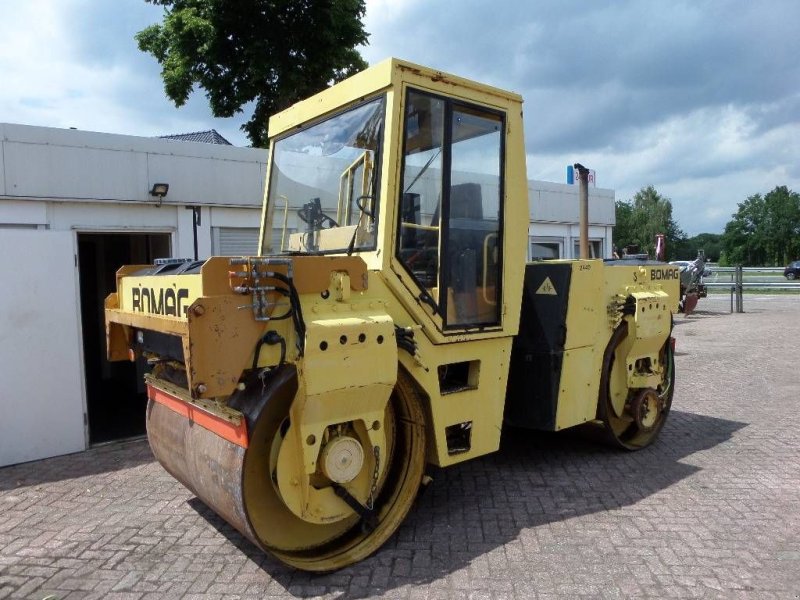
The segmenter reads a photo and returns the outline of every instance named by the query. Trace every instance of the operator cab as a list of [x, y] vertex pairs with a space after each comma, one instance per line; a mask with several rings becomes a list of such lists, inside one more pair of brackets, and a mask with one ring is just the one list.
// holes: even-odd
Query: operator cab
[[[520, 106], [518, 99], [482, 85], [469, 99], [450, 95], [450, 89], [435, 79], [424, 80], [404, 63], [390, 62], [392, 78], [382, 87], [376, 85], [375, 93], [355, 97], [349, 102], [331, 99], [331, 108], [326, 111], [320, 102], [299, 104], [283, 123], [271, 123], [271, 164], [261, 237], [261, 254], [360, 255], [372, 271], [387, 268], [389, 257], [398, 282], [426, 312], [425, 321], [442, 334], [504, 328], [503, 317], [503, 256], [507, 236], [522, 240], [527, 234], [527, 188], [516, 190], [526, 195], [511, 207], [518, 217], [507, 222], [505, 198], [508, 193], [506, 159], [508, 108]], [[523, 168], [516, 164], [514, 183], [526, 181]]]

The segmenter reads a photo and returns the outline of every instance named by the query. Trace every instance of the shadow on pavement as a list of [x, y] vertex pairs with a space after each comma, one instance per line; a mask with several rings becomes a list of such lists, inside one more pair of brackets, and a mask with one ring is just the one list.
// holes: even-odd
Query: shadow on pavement
[[137, 438], [95, 447], [82, 452], [0, 468], [0, 491], [4, 491], [60, 481], [130, 468], [155, 461], [145, 438]]
[[631, 505], [680, 481], [700, 469], [680, 461], [688, 456], [725, 442], [746, 423], [673, 410], [660, 438], [650, 447], [638, 452], [626, 452], [600, 445], [568, 432], [558, 434], [519, 430], [504, 431], [500, 452], [439, 471], [424, 495], [419, 498], [405, 522], [383, 548], [367, 560], [332, 574], [315, 575], [293, 570], [266, 556], [197, 499], [188, 502], [195, 510], [292, 595], [303, 597], [305, 588], [354, 589], [347, 582], [357, 579], [366, 583], [362, 593], [347, 592], [337, 598], [362, 598], [383, 593], [404, 585], [428, 583], [468, 566], [477, 557], [517, 539], [522, 530], [587, 514], [612, 510]]
[[694, 311], [688, 315], [682, 314], [674, 314], [674, 326], [678, 326], [690, 323], [693, 321], [697, 321], [712, 318], [718, 318], [730, 316], [731, 313], [728, 310], [722, 311], [700, 309]]

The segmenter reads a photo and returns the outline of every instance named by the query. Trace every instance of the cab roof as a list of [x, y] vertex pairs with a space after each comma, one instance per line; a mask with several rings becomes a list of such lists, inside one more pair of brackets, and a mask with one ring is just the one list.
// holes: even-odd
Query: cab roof
[[511, 104], [522, 104], [522, 97], [518, 94], [396, 58], [389, 58], [362, 71], [331, 87], [293, 105], [287, 109], [272, 116], [269, 122], [269, 137], [272, 138], [351, 103], [364, 99], [376, 93], [391, 87], [399, 89], [403, 81], [421, 85], [435, 93], [482, 101], [504, 108]]

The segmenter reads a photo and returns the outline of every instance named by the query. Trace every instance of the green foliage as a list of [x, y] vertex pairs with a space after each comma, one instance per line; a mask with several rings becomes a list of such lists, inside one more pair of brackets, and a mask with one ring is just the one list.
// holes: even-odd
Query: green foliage
[[707, 261], [712, 262], [718, 262], [722, 251], [722, 234], [702, 233], [692, 237], [688, 238], [677, 246], [674, 256], [679, 260], [694, 260], [697, 256], [700, 250], [704, 251]]
[[365, 13], [365, 0], [240, 0], [236, 2], [221, 0], [144, 0], [164, 7], [164, 23], [148, 26], [135, 36], [140, 50], [154, 56], [161, 66], [165, 92], [176, 106], [182, 106], [197, 85], [205, 91], [214, 115], [218, 117], [229, 117], [240, 112], [245, 104], [254, 102], [254, 113], [242, 128], [254, 146], [266, 147], [267, 143], [267, 122], [270, 115], [363, 69], [367, 66], [355, 47], [367, 43], [368, 37], [361, 21]]
[[726, 226], [722, 236], [723, 254], [722, 260], [729, 265], [740, 264], [746, 266], [782, 266], [800, 256], [800, 194], [791, 191], [785, 186], [778, 186], [763, 196], [759, 193], [749, 197], [743, 202], [738, 204], [738, 209]]
[[708, 262], [718, 262], [722, 253], [722, 234], [702, 233], [692, 237], [686, 237], [676, 240], [672, 246], [672, 252], [670, 252], [670, 260], [694, 260], [702, 249]]
[[660, 195], [652, 185], [638, 191], [631, 201], [616, 201], [616, 223], [613, 234], [614, 245], [621, 250], [625, 246], [635, 244], [640, 247], [640, 251], [648, 253], [651, 257], [655, 256], [656, 234], [664, 234], [666, 242], [666, 260], [672, 260], [677, 255], [676, 251], [687, 238], [672, 217], [672, 205], [670, 200]]
[[620, 252], [623, 247], [633, 243], [634, 235], [632, 230], [633, 226], [633, 206], [630, 201], [616, 200], [615, 207], [616, 222], [613, 231], [613, 241], [614, 245]]

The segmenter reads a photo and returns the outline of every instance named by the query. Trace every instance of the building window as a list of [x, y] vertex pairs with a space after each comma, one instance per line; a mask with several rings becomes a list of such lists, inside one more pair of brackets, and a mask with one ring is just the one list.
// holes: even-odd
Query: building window
[[531, 239], [529, 250], [529, 260], [540, 260], [557, 259], [561, 258], [563, 253], [562, 251], [563, 243], [562, 241], [547, 240], [532, 238]]
[[[603, 240], [595, 239], [597, 240], [589, 239], [589, 258], [604, 258], [603, 249]], [[580, 258], [580, 244], [579, 240], [575, 240], [573, 249], [574, 253], [574, 258]]]

